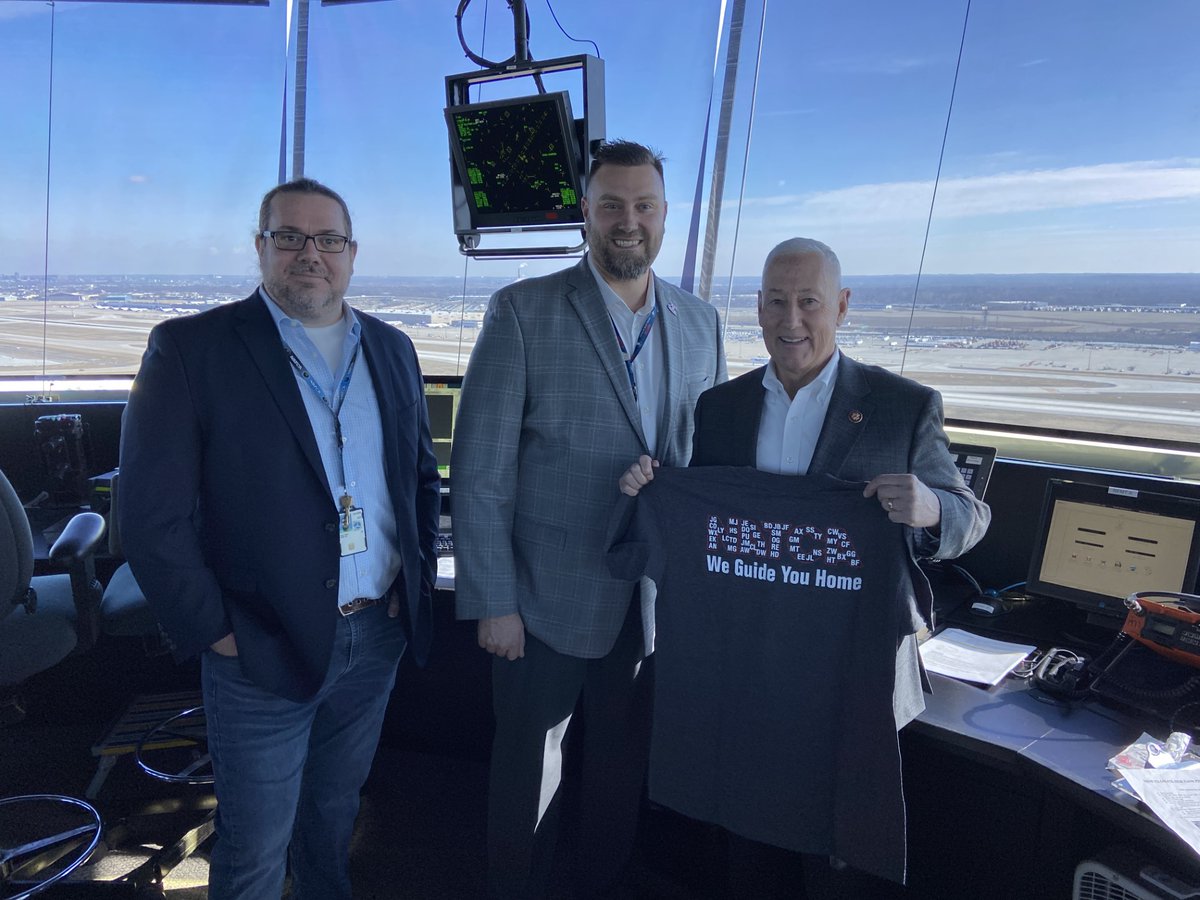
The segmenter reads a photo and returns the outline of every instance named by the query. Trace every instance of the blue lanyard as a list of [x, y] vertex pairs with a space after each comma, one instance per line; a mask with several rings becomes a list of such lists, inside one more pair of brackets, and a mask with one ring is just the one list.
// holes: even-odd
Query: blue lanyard
[[342, 481], [343, 495], [341, 503], [343, 509], [348, 509], [351, 503], [346, 487], [343, 447], [344, 443], [340, 421], [340, 412], [346, 397], [361, 345], [356, 344], [351, 358], [337, 392], [337, 406], [332, 405], [323, 389], [285, 340], [283, 346], [295, 371], [304, 379], [314, 393], [331, 412], [334, 419], [335, 435]]
[[615, 319], [610, 315], [620, 350], [624, 360], [635, 401], [638, 402], [638, 391], [634, 363], [643, 348], [656, 320], [659, 305], [655, 304], [641, 329], [633, 350], [632, 354], [629, 353]]
[[307, 383], [315, 394], [333, 414], [336, 422], [339, 416], [341, 407], [346, 397], [359, 352], [359, 345], [356, 344], [345, 374], [339, 385], [337, 397], [337, 407], [332, 405], [323, 389], [285, 340], [283, 345], [292, 366]]

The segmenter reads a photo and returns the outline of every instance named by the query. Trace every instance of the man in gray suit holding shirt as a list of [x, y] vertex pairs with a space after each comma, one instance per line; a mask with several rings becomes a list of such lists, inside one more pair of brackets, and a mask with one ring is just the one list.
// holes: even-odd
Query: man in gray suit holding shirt
[[618, 496], [616, 481], [631, 459], [647, 453], [669, 465], [685, 465], [690, 456], [694, 405], [702, 392], [727, 378], [718, 317], [713, 307], [654, 276], [649, 269], [662, 243], [666, 210], [661, 156], [638, 144], [614, 140], [595, 152], [583, 206], [589, 253], [572, 268], [505, 287], [492, 297], [464, 382], [452, 456], [457, 612], [459, 619], [478, 619], [478, 644], [493, 654], [493, 702], [496, 719], [489, 792], [488, 871], [490, 896], [532, 898], [544, 895], [553, 854], [562, 742], [580, 696], [585, 724], [573, 875], [577, 896], [602, 896], [621, 876], [632, 850], [647, 754], [649, 725], [648, 654], [653, 648], [653, 590], [611, 577], [605, 564], [605, 525]]

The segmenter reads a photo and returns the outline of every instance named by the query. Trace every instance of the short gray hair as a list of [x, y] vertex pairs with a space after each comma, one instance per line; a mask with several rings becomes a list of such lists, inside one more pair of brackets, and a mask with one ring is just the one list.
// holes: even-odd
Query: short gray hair
[[835, 290], [841, 290], [841, 266], [838, 257], [829, 246], [815, 239], [800, 237], [794, 237], [779, 243], [769, 252], [763, 265], [763, 279], [765, 280], [767, 270], [774, 261], [781, 258], [811, 254], [821, 255], [825, 263], [827, 275], [833, 279]]

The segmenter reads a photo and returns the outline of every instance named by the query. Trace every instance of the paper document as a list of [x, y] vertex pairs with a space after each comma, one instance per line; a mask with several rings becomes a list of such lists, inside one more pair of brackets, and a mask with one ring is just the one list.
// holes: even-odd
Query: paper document
[[1019, 664], [1025, 657], [1036, 649], [1033, 645], [1018, 644], [989, 639], [958, 629], [946, 629], [920, 645], [920, 655], [926, 670], [950, 677], [991, 686], [997, 684]]
[[1173, 767], [1134, 769], [1119, 768], [1119, 772], [1141, 800], [1158, 816], [1167, 827], [1190, 845], [1194, 851], [1200, 853], [1200, 769], [1194, 764]]

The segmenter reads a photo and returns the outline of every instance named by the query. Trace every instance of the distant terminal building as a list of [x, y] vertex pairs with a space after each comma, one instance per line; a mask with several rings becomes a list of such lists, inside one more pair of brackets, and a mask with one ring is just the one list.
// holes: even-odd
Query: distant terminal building
[[376, 311], [371, 314], [384, 321], [407, 325], [428, 326], [432, 321], [432, 314], [428, 312], [410, 312]]
[[200, 312], [219, 305], [219, 301], [210, 301], [197, 303], [184, 301], [179, 299], [134, 299], [131, 295], [111, 294], [96, 300], [95, 308], [140, 311], [171, 312]]
[[469, 310], [461, 314], [456, 310], [445, 315], [446, 324], [451, 327], [462, 328], [477, 328], [481, 327], [484, 314], [483, 308], [478, 310]]

